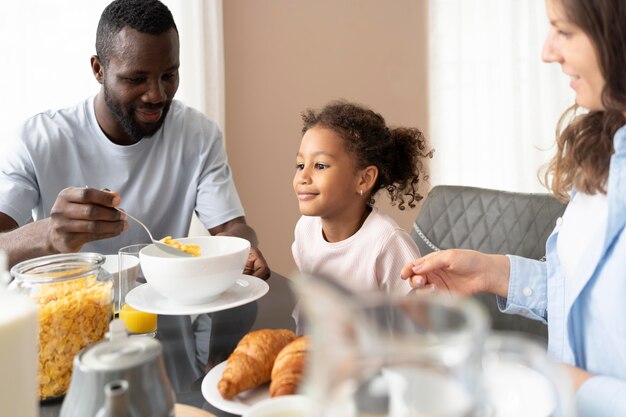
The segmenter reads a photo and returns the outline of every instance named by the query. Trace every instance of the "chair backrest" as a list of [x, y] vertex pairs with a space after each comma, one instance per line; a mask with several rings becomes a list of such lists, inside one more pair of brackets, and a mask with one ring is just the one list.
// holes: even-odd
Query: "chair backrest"
[[[413, 226], [412, 235], [423, 255], [441, 249], [462, 248], [497, 254], [512, 254], [534, 259], [543, 259], [545, 255], [545, 243], [557, 220], [562, 215], [566, 205], [549, 194], [518, 193], [472, 187], [443, 185], [434, 187], [426, 198]], [[493, 328], [499, 330], [510, 330], [526, 332], [547, 340], [547, 327], [541, 323], [519, 316], [506, 315], [499, 312], [495, 297], [489, 294], [480, 294], [475, 297], [485, 304], [491, 316]]]

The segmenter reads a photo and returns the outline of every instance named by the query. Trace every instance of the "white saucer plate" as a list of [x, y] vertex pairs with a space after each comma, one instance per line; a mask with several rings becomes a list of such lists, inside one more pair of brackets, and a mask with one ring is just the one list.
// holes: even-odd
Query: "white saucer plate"
[[254, 405], [246, 412], [241, 417], [246, 417], [289, 416], [312, 417], [314, 414], [313, 410], [314, 408], [311, 399], [304, 395], [284, 395], [264, 400]]
[[174, 304], [158, 293], [148, 284], [143, 284], [130, 291], [126, 296], [125, 300], [127, 304], [136, 309], [149, 313], [164, 315], [188, 315], [208, 313], [225, 310], [249, 303], [262, 297], [269, 291], [269, 285], [261, 279], [253, 276], [242, 274], [237, 280], [235, 284], [215, 299], [203, 304], [187, 305], [182, 305]]
[[206, 401], [215, 407], [221, 410], [229, 413], [241, 415], [245, 413], [254, 405], [269, 398], [269, 384], [265, 384], [259, 387], [245, 391], [228, 400], [223, 398], [218, 390], [217, 386], [226, 365], [226, 360], [211, 369], [204, 378], [201, 385], [201, 392]]

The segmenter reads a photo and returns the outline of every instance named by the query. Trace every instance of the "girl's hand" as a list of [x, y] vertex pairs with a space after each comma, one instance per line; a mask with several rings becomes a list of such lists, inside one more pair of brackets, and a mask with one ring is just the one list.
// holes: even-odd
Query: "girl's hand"
[[401, 278], [410, 280], [410, 285], [415, 288], [429, 287], [438, 290], [444, 290], [465, 295], [470, 295], [482, 292], [490, 292], [506, 298], [508, 294], [509, 272], [510, 263], [508, 257], [501, 255], [491, 255], [469, 250], [458, 250], [454, 249], [435, 252], [406, 264], [401, 273]]

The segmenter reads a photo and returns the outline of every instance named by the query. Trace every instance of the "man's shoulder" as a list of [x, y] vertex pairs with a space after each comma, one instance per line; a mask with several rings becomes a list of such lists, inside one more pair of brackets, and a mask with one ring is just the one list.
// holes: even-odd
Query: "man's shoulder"
[[79, 103], [59, 109], [42, 111], [30, 117], [17, 126], [15, 134], [12, 140], [14, 149], [28, 149], [30, 153], [45, 156], [50, 152], [65, 152], [79, 145], [89, 143], [81, 139], [91, 135], [94, 123], [95, 117], [89, 113], [93, 108], [90, 100], [86, 99]]
[[209, 117], [205, 114], [199, 110], [190, 106], [179, 100], [172, 100], [170, 112], [175, 119], [179, 119], [189, 121], [195, 121], [215, 125], [215, 122]]
[[87, 125], [90, 102], [93, 98], [88, 98], [78, 103], [65, 107], [57, 109], [50, 109], [37, 113], [26, 119], [23, 123], [23, 129], [30, 131], [34, 129], [44, 129], [47, 127], [54, 127], [58, 128], [64, 126], [69, 126], [73, 128], [77, 125]]
[[175, 134], [179, 135], [184, 131], [188, 136], [213, 137], [221, 137], [221, 131], [217, 123], [205, 114], [198, 110], [185, 104], [178, 100], [173, 100], [168, 115], [168, 120], [165, 126], [166, 134]]

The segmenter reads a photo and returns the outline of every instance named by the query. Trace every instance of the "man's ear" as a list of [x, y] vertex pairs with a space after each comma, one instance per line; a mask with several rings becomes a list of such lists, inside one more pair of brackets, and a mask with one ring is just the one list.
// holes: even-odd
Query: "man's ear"
[[97, 81], [101, 84], [103, 84], [104, 80], [104, 67], [101, 62], [98, 56], [94, 54], [91, 58], [91, 65], [93, 74]]
[[371, 165], [361, 170], [361, 174], [359, 184], [361, 188], [364, 192], [369, 192], [374, 186], [376, 182], [378, 175], [378, 169], [375, 165]]

